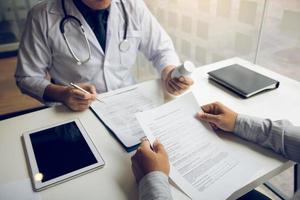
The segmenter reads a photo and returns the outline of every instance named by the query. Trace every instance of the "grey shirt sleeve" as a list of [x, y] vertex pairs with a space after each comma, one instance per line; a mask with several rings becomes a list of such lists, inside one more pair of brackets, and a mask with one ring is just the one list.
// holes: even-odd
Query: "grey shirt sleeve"
[[153, 171], [155, 172], [151, 172], [142, 178], [142, 179], [139, 183], [139, 200], [172, 200], [172, 197], [171, 192], [169, 186], [168, 178], [164, 173], [157, 171]]
[[269, 148], [278, 153], [291, 160], [300, 163], [300, 127], [292, 125], [289, 121], [286, 120], [272, 121], [268, 119], [263, 119], [239, 114], [236, 120], [236, 124], [235, 126], [234, 133], [240, 137], [258, 144], [267, 148]]

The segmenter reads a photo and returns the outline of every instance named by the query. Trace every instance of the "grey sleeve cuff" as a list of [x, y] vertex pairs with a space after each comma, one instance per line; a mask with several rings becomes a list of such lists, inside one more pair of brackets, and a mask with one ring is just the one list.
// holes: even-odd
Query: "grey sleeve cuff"
[[272, 121], [268, 119], [263, 119], [239, 114], [236, 120], [236, 126], [235, 124], [234, 134], [240, 137], [258, 144], [265, 147], [269, 148], [278, 153], [279, 153], [287, 158], [292, 160], [298, 162], [300, 161], [300, 150], [299, 146], [300, 142], [300, 127], [293, 126], [289, 121], [285, 120]]
[[263, 123], [264, 120], [260, 118], [250, 116], [241, 114], [238, 114], [235, 125], [234, 130], [234, 134], [240, 137], [253, 142], [256, 142], [257, 136], [259, 134], [257, 129], [262, 127]]
[[146, 176], [145, 175], [139, 183], [139, 200], [171, 200], [172, 198], [168, 180], [168, 177], [162, 172], [156, 171], [148, 173]]

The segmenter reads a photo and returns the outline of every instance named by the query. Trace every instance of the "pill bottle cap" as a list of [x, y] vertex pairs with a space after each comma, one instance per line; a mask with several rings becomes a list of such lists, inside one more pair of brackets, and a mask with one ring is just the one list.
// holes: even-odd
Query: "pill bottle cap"
[[192, 73], [195, 69], [195, 68], [194, 64], [190, 61], [185, 61], [179, 68], [179, 72], [182, 74], [188, 74]]

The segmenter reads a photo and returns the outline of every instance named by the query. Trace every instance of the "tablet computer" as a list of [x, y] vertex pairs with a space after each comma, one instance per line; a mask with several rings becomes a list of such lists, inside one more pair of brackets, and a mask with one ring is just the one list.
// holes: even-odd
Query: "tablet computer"
[[25, 151], [30, 168], [30, 174], [34, 190], [39, 191], [62, 182], [63, 182], [104, 166], [104, 161], [84, 128], [78, 119], [71, 120], [32, 131], [23, 134], [23, 139]]

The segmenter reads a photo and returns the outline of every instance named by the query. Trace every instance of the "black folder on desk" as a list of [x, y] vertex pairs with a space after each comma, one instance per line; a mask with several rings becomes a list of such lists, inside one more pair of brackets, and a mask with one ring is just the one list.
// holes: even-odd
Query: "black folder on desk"
[[279, 87], [279, 81], [273, 79], [256, 72], [244, 67], [237, 64], [229, 66], [216, 70], [209, 72], [209, 78], [222, 85], [243, 97], [243, 98], [247, 98], [252, 96], [260, 92], [267, 90], [274, 89]]

